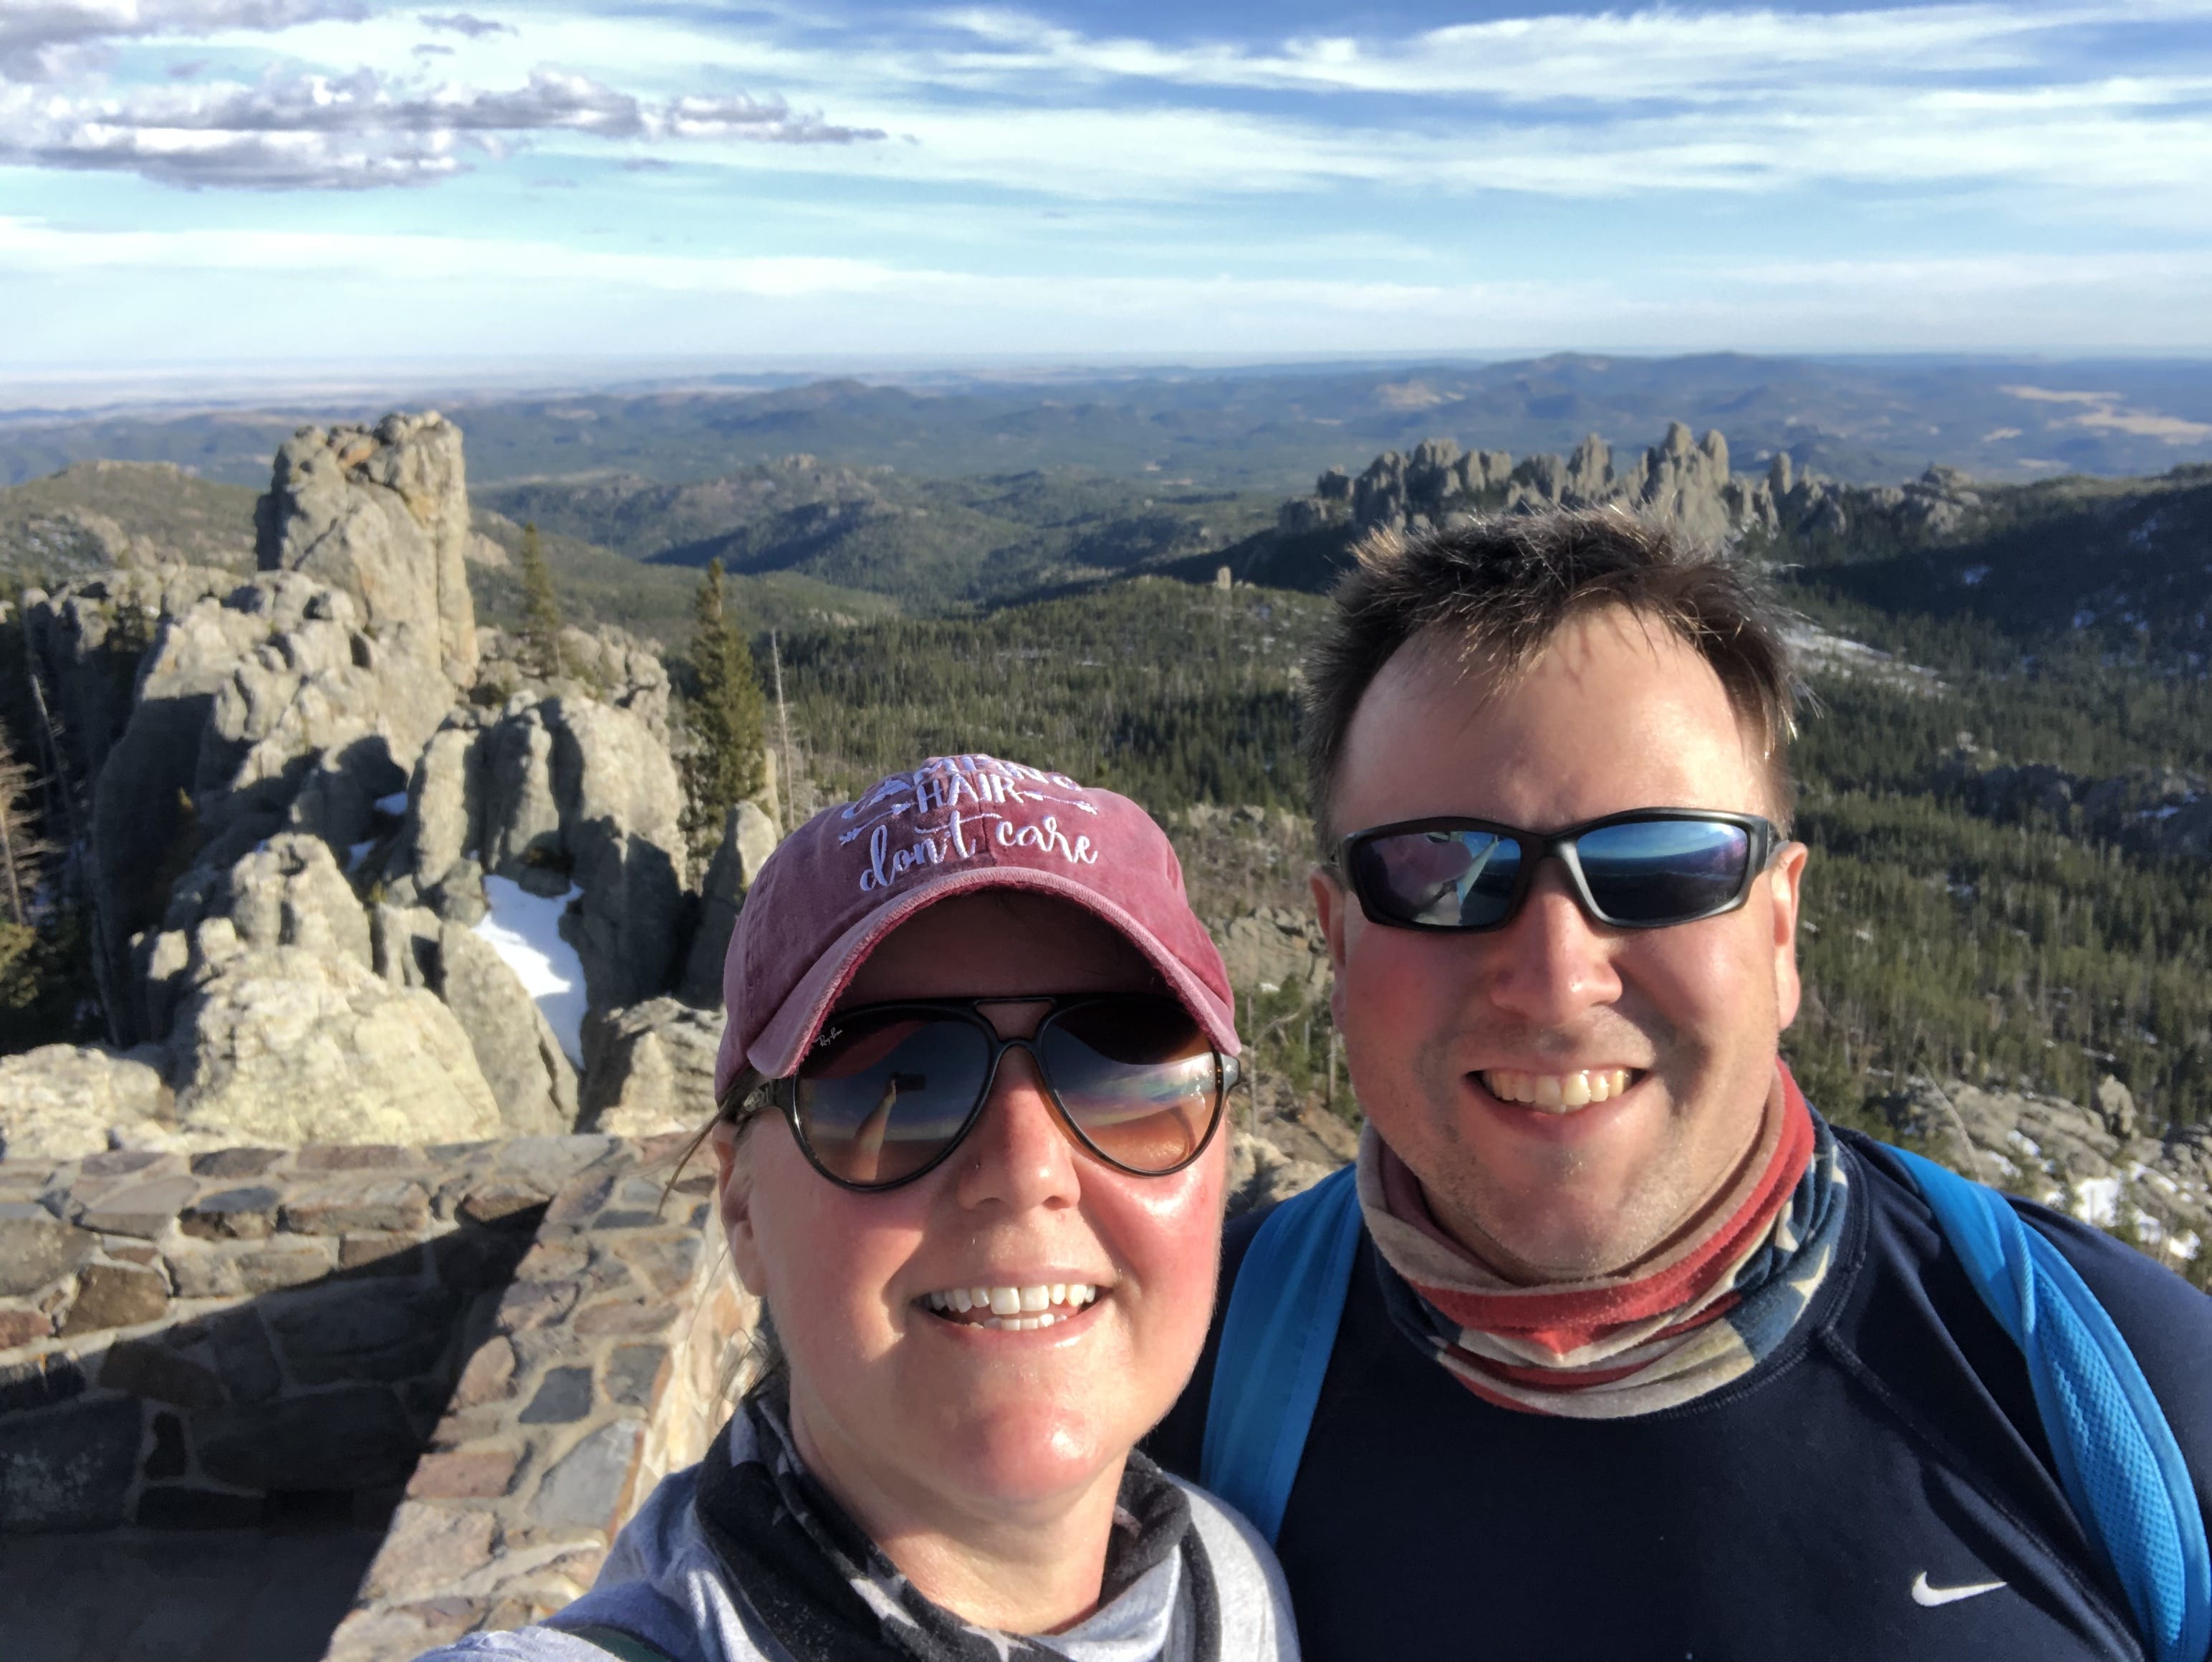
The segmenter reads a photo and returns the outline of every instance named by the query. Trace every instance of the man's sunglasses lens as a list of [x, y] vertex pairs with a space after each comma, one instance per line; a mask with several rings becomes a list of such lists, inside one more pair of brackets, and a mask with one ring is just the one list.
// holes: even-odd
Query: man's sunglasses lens
[[1652, 820], [1605, 826], [1584, 833], [1577, 843], [1577, 854], [1592, 896], [1608, 919], [1626, 924], [1662, 924], [1707, 916], [1730, 903], [1741, 887], [1750, 850], [1750, 835], [1743, 827], [1720, 822], [1690, 820]]
[[[1629, 926], [1659, 926], [1704, 917], [1728, 907], [1742, 888], [1751, 850], [1751, 833], [1742, 826], [1722, 821], [1652, 818], [1601, 826], [1583, 832], [1573, 843], [1590, 898], [1605, 921]], [[1357, 842], [1350, 851], [1348, 877], [1367, 908], [1389, 921], [1417, 927], [1480, 930], [1498, 928], [1510, 917], [1528, 850], [1519, 837], [1482, 829], [1414, 829]]]
[[887, 1012], [877, 1018], [863, 1014], [847, 1021], [802, 1064], [795, 1085], [796, 1118], [810, 1154], [828, 1173], [848, 1184], [886, 1187], [909, 1178], [937, 1159], [958, 1135], [974, 1106], [992, 1048], [984, 1032], [970, 1024], [920, 1013]]
[[1359, 893], [1395, 922], [1425, 927], [1483, 929], [1495, 927], [1507, 917], [1519, 880], [1523, 852], [1518, 840], [1482, 831], [1414, 831], [1375, 838], [1355, 846], [1351, 879]]
[[1105, 1159], [1133, 1172], [1158, 1175], [1178, 1169], [1197, 1154], [1211, 1129], [1218, 1099], [1218, 1063], [1209, 1042], [1186, 1009], [1174, 1000], [1131, 997], [1082, 1005], [1054, 1017], [1036, 1041], [1046, 1077], [1078, 1133]]
[[[961, 1136], [983, 1092], [994, 1042], [982, 1026], [955, 1016], [915, 1009], [833, 1018], [833, 1029], [799, 1068], [793, 1099], [800, 1135], [811, 1156], [830, 1176], [858, 1187], [887, 1187], [908, 1179], [935, 1161]], [[1089, 1001], [1050, 1016], [1033, 1042], [1045, 1079], [1082, 1141], [1110, 1162], [1139, 1174], [1164, 1174], [1187, 1164], [1202, 1148], [1219, 1106], [1218, 1064], [1206, 1035], [1176, 1000], [1138, 995]]]

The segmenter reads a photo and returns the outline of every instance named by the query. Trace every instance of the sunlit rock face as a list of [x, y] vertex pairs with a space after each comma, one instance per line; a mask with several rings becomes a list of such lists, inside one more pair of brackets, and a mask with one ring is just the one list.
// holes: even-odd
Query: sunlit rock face
[[[465, 582], [470, 521], [459, 429], [431, 414], [389, 417], [372, 428], [303, 429], [283, 444], [258, 511], [257, 573], [177, 567], [98, 572], [25, 600], [31, 670], [58, 718], [66, 769], [89, 811], [76, 831], [92, 910], [93, 959], [113, 1042], [14, 1062], [0, 1110], [0, 1140], [87, 1154], [102, 1148], [196, 1148], [241, 1141], [415, 1144], [563, 1133], [575, 1126], [589, 1031], [678, 990], [700, 915], [670, 738], [670, 685], [655, 645], [616, 631], [563, 631], [560, 669], [549, 679], [526, 669], [498, 630], [477, 630]], [[639, 1050], [634, 1120], [690, 1117], [690, 1025]], [[775, 834], [757, 807], [721, 865], [717, 913], [732, 913]]]
[[270, 487], [257, 509], [257, 561], [263, 570], [301, 570], [355, 597], [368, 629], [398, 652], [438, 667], [455, 685], [469, 685], [477, 667], [474, 613], [465, 574], [471, 535], [460, 433], [435, 411], [416, 416], [390, 414], [374, 427], [303, 428], [278, 450]]

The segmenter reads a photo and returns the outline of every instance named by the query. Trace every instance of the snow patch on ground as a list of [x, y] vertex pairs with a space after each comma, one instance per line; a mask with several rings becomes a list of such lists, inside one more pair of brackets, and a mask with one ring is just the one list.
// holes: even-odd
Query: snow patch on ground
[[559, 934], [559, 922], [570, 903], [582, 895], [580, 887], [572, 887], [565, 896], [548, 898], [530, 894], [511, 880], [489, 875], [483, 881], [489, 912], [473, 928], [514, 971], [546, 1019], [564, 1053], [580, 1068], [583, 1062], [580, 1030], [586, 1008], [585, 977], [576, 950]]
[[362, 861], [376, 845], [376, 839], [371, 839], [349, 845], [345, 869], [347, 874], [350, 874], [358, 869]]
[[378, 813], [396, 818], [404, 816], [407, 810], [409, 799], [408, 791], [403, 790], [376, 799], [373, 804], [374, 810]]
[[2082, 1221], [2100, 1227], [2109, 1228], [2117, 1222], [2122, 1180], [2117, 1178], [2080, 1178], [2075, 1183], [2074, 1215]]

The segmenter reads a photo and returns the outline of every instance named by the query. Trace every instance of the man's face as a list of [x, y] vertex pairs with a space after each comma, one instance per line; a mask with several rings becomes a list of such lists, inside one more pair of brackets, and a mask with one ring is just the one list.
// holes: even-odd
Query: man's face
[[[1576, 1279], [1628, 1268], [1692, 1225], [1753, 1148], [1773, 1073], [1778, 1035], [1797, 1009], [1794, 936], [1805, 849], [1793, 843], [1780, 852], [1737, 911], [1668, 928], [1626, 932], [1593, 922], [1581, 911], [1559, 862], [1544, 861], [1519, 913], [1489, 934], [1443, 934], [1370, 924], [1334, 874], [1317, 871], [1312, 885], [1335, 968], [1334, 1008], [1362, 1109], [1420, 1181], [1438, 1222], [1502, 1270], [1532, 1280]], [[1542, 831], [1638, 807], [1702, 807], [1771, 814], [1765, 767], [1712, 668], [1671, 632], [1615, 607], [1569, 622], [1522, 678], [1503, 685], [1449, 642], [1415, 640], [1388, 662], [1361, 699], [1346, 736], [1334, 807], [1339, 832], [1425, 816], [1464, 815]], [[1527, 1103], [1541, 1082], [1586, 1070], [1627, 1069], [1626, 1092], [1565, 1113]], [[1492, 1093], [1498, 1070], [1538, 1077], [1506, 1085], [1521, 1102]]]

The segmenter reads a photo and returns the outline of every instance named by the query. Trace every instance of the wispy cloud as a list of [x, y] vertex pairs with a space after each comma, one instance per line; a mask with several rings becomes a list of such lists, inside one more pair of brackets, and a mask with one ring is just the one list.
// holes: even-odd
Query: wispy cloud
[[720, 139], [775, 144], [846, 144], [884, 137], [882, 131], [832, 125], [816, 114], [793, 112], [780, 100], [736, 95], [646, 100], [583, 76], [540, 70], [521, 87], [494, 91], [443, 86], [426, 90], [395, 85], [372, 70], [342, 77], [269, 77], [257, 85], [140, 89], [121, 99], [84, 100], [0, 94], [0, 160], [55, 167], [125, 171], [172, 186], [266, 189], [367, 189], [433, 183], [461, 170], [463, 148], [495, 160], [533, 134], [562, 133], [616, 140]]
[[435, 30], [460, 33], [473, 40], [493, 34], [520, 33], [512, 24], [463, 12], [447, 14], [421, 14], [418, 20], [424, 27]]
[[10, 0], [0, 8], [0, 80], [47, 82], [97, 64], [103, 50], [120, 41], [155, 37], [196, 38], [229, 29], [275, 31], [315, 21], [364, 18], [370, 14], [369, 0]]

